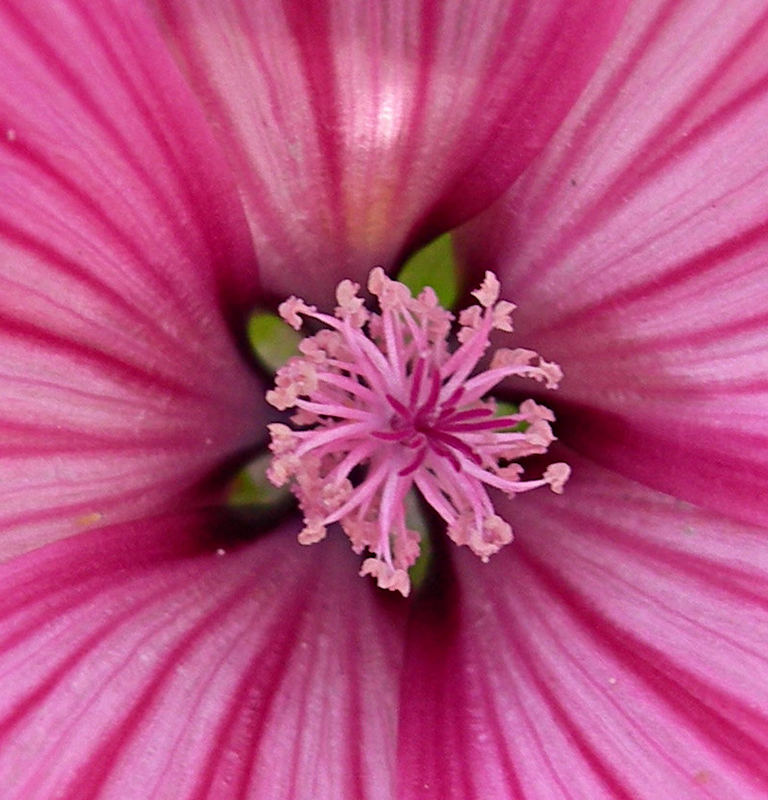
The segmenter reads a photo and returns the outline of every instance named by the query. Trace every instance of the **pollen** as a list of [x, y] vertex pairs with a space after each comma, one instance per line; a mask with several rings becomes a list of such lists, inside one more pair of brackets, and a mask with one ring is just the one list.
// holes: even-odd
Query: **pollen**
[[555, 419], [550, 410], [528, 398], [514, 413], [501, 415], [491, 394], [496, 386], [510, 376], [529, 378], [555, 389], [562, 376], [560, 368], [529, 349], [499, 349], [486, 359], [492, 331], [511, 332], [513, 304], [499, 299], [500, 283], [491, 271], [473, 294], [478, 302], [461, 312], [457, 320], [439, 304], [434, 291], [427, 287], [415, 298], [405, 285], [388, 278], [380, 267], [370, 271], [367, 288], [378, 302], [378, 313], [367, 308], [358, 284], [345, 280], [337, 286], [335, 316], [324, 313], [292, 296], [279, 309], [282, 318], [298, 331], [307, 319], [322, 326], [318, 332], [302, 340], [299, 353], [277, 372], [275, 388], [267, 393], [267, 401], [281, 411], [292, 409], [291, 424], [270, 424], [272, 461], [267, 476], [277, 486], [290, 485], [304, 515], [304, 527], [298, 537], [302, 545], [321, 541], [332, 523], [339, 523], [357, 554], [366, 554], [359, 574], [373, 576], [381, 588], [410, 593], [409, 569], [418, 559], [420, 535], [406, 525], [405, 498], [414, 489], [444, 522], [447, 535], [485, 561], [513, 539], [511, 527], [494, 509], [493, 494], [512, 495], [544, 486], [560, 494], [571, 470], [565, 463], [551, 463], [539, 479], [525, 479], [518, 459], [546, 452], [554, 438], [550, 425]]

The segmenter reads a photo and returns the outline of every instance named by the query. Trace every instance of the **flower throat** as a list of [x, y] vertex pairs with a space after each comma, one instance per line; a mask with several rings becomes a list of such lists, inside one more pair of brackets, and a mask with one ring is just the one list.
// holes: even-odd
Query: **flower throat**
[[326, 326], [300, 343], [300, 352], [276, 373], [276, 387], [267, 393], [267, 401], [280, 410], [295, 409], [290, 426], [278, 423], [269, 426], [273, 459], [267, 476], [277, 487], [289, 483], [304, 515], [305, 526], [298, 536], [301, 543], [310, 544], [325, 538], [328, 525], [339, 521], [357, 553], [368, 552], [359, 574], [375, 576], [379, 586], [409, 595], [409, 569], [418, 559], [420, 535], [406, 524], [405, 498], [414, 487], [445, 523], [448, 536], [458, 545], [466, 545], [484, 561], [513, 539], [510, 525], [496, 513], [488, 492], [491, 487], [509, 496], [546, 485], [559, 494], [571, 471], [565, 463], [551, 463], [540, 479], [523, 480], [518, 458], [545, 452], [554, 438], [549, 423], [555, 419], [551, 411], [529, 399], [515, 413], [501, 416], [489, 394], [505, 377], [523, 376], [544, 382], [548, 388], [556, 388], [562, 374], [558, 366], [525, 349], [496, 349], [486, 370], [476, 371], [489, 346], [492, 330], [511, 332], [512, 303], [499, 299], [499, 281], [490, 271], [473, 295], [479, 302], [460, 312], [456, 348], [450, 347], [454, 316], [439, 305], [434, 291], [427, 286], [415, 299], [405, 285], [388, 278], [380, 267], [370, 272], [367, 290], [378, 299], [380, 314], [367, 310], [358, 285], [346, 279], [337, 286], [335, 316], [323, 313], [293, 296], [280, 305], [280, 316], [298, 331], [305, 317]]

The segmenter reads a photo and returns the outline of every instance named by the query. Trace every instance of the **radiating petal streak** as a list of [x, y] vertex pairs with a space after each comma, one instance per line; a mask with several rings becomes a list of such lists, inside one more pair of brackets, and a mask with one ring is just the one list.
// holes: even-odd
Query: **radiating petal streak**
[[[183, 202], [192, 214], [197, 229], [207, 237], [210, 245], [216, 235], [198, 200], [196, 191], [191, 182], [189, 170], [180, 160], [177, 150], [170, 146], [168, 131], [161, 127], [132, 71], [125, 69], [125, 52], [115, 52], [115, 40], [104, 32], [87, 7], [72, 4], [67, 12], [77, 14], [80, 22], [111, 68], [121, 88], [135, 106], [135, 117], [145, 122], [144, 130], [151, 139], [161, 157], [173, 173], [175, 197], [170, 195], [160, 181], [160, 175], [154, 171], [124, 134], [123, 129], [92, 91], [93, 85], [74, 72], [69, 62], [46, 37], [44, 32], [31, 24], [26, 16], [11, 3], [3, 7], [8, 19], [15, 29], [13, 34], [27, 41], [31, 50], [46, 63], [46, 69], [56, 77], [80, 112], [85, 112], [95, 127], [95, 135], [115, 147], [115, 152], [131, 170], [146, 190], [150, 191], [164, 222], [173, 230], [179, 245], [183, 245], [187, 234], [177, 211], [179, 201]], [[98, 203], [49, 162], [41, 150], [36, 152], [22, 141], [6, 143], [16, 153], [27, 153], [27, 158], [98, 218], [100, 222], [132, 250], [136, 244], [120, 230], [117, 219], [110, 217]], [[168, 279], [168, 274], [149, 266], [160, 288], [172, 293], [175, 287]], [[157, 75], [148, 75], [144, 70], [144, 60], [139, 53], [132, 63], [137, 65], [144, 81], [156, 81]], [[116, 16], [111, 23], [120, 28], [120, 18]], [[121, 41], [121, 46], [130, 44], [130, 35]]]
[[[399, 669], [395, 631], [400, 613], [358, 579], [343, 548], [297, 549], [290, 531], [264, 541], [220, 549], [202, 539], [206, 520], [189, 515], [103, 529], [55, 544], [0, 567], [4, 584], [15, 588], [0, 600], [0, 616], [6, 636], [0, 656], [0, 672], [12, 690], [3, 697], [3, 747], [0, 751], [0, 773], [8, 800], [44, 796], [54, 790], [75, 798], [122, 797], [137, 793], [162, 799], [220, 797], [285, 799], [301, 796], [345, 796], [374, 800], [391, 779], [394, 708], [382, 703], [381, 691], [392, 692]], [[319, 589], [330, 569], [337, 592], [344, 586], [356, 599], [331, 598]], [[352, 607], [361, 630], [337, 640], [340, 621]], [[170, 743], [159, 758], [146, 758], [152, 741]], [[18, 760], [16, 749], [35, 747], [39, 758]], [[59, 577], [69, 564], [67, 584]], [[279, 747], [280, 759], [268, 757]], [[357, 709], [354, 722], [347, 715]]]
[[532, 3], [527, 0], [441, 3], [430, 0], [340, 4], [326, 1], [260, 0], [256, 4], [230, 0], [218, 4], [153, 2], [172, 47], [202, 98], [238, 177], [267, 284], [279, 297], [292, 289], [285, 275], [288, 265], [305, 275], [304, 296], [329, 301], [332, 286], [345, 277], [358, 278], [378, 262], [390, 268], [407, 248], [453, 226], [493, 200], [522, 171], [532, 154], [541, 148], [593, 69], [596, 56], [614, 33], [625, 7], [623, 2]]
[[504, 275], [506, 293], [517, 301], [516, 337], [561, 364], [566, 377], [559, 396], [574, 405], [559, 412], [558, 436], [609, 466], [670, 494], [761, 525], [768, 522], [768, 494], [763, 490], [768, 474], [768, 418], [762, 411], [768, 390], [763, 362], [768, 328], [760, 324], [768, 298], [764, 267], [768, 254], [764, 201], [768, 187], [768, 156], [761, 137], [768, 113], [768, 76], [764, 56], [768, 43], [768, 11], [756, 0], [735, 7], [719, 0], [664, 2], [634, 3], [605, 63], [546, 150], [499, 203], [455, 237], [469, 265], [487, 270], [489, 251], [492, 265]]
[[[708, 737], [717, 748], [742, 765], [768, 789], [768, 767], [765, 760], [766, 741], [768, 741], [768, 723], [762, 715], [738, 702], [735, 698], [709, 684], [703, 682], [671, 661], [664, 652], [643, 642], [592, 609], [574, 588], [550, 571], [540, 562], [526, 555], [532, 569], [559, 603], [565, 603], [573, 615], [622, 661], [627, 669], [637, 675], [646, 685], [695, 729]], [[761, 730], [764, 737], [761, 741], [745, 732], [746, 727]]]
[[[569, 710], [566, 698], [560, 695], [550, 675], [542, 671], [545, 659], [538, 659], [534, 648], [526, 640], [526, 632], [521, 629], [518, 619], [503, 602], [498, 602], [493, 606], [510, 632], [517, 631], [520, 641], [525, 643], [515, 649], [515, 657], [522, 662], [533, 684], [551, 710], [558, 723], [575, 741], [579, 750], [602, 782], [607, 797], [635, 800], [638, 796], [622, 778], [620, 770], [608, 764], [602, 753], [590, 741], [588, 734], [589, 723], [581, 719], [577, 709]], [[540, 630], [567, 667], [580, 675], [585, 685], [589, 685], [595, 693], [603, 694], [605, 687], [601, 685], [576, 653], [570, 651], [567, 641], [563, 641], [552, 627], [547, 617], [548, 598], [538, 596], [532, 591], [530, 597], [531, 616], [528, 623]], [[674, 762], [667, 750], [658, 742], [654, 741], [648, 730], [634, 720], [627, 720], [627, 725], [633, 730], [633, 735], [643, 742], [659, 765], [664, 764], [668, 774], [676, 774], [683, 778], [689, 778], [679, 764]], [[621, 703], [619, 699], [609, 695], [602, 701], [614, 708], [617, 713], [622, 714]], [[534, 569], [531, 577], [537, 577]], [[565, 795], [570, 793], [564, 788]]]
[[243, 321], [243, 311], [258, 295], [257, 271], [247, 225], [230, 171], [205, 121], [202, 108], [169, 55], [150, 15], [140, 4], [106, 1], [94, 7], [68, 0], [43, 7], [28, 0], [14, 0], [0, 9], [0, 72], [6, 76], [0, 95], [0, 390], [4, 402], [0, 415], [0, 495], [0, 559], [98, 525], [156, 510], [210, 481], [221, 463], [257, 444], [263, 422], [261, 388], [237, 349], [244, 337], [229, 326]]

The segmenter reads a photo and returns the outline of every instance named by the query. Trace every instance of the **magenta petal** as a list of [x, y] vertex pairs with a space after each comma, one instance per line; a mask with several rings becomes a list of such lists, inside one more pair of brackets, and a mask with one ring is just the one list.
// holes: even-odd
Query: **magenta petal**
[[768, 795], [768, 624], [766, 530], [733, 522], [679, 502], [573, 457], [574, 475], [562, 498], [533, 492], [507, 505], [517, 540], [485, 565], [462, 551], [454, 551], [458, 580], [453, 613], [425, 608], [412, 632], [404, 674], [399, 763], [404, 772], [403, 800], [472, 800], [491, 797], [586, 798], [593, 800], [656, 800], [660, 798], [732, 798], [760, 800]]
[[275, 532], [266, 539], [235, 548], [206, 546], [217, 523], [189, 516], [118, 525], [52, 544], [0, 567], [3, 595], [0, 607], [2, 693], [0, 697], [0, 779], [4, 800], [116, 798], [190, 799], [203, 798], [358, 800], [386, 798], [394, 769], [399, 625], [388, 600], [357, 576], [356, 557], [338, 539], [307, 549], [295, 544], [296, 527]]
[[0, 6], [0, 326], [0, 556], [122, 517], [131, 516], [189, 488], [215, 465], [260, 437], [260, 388], [239, 357], [228, 326], [239, 318], [238, 307], [255, 286], [249, 234], [233, 186], [200, 110], [148, 18], [127, 3], [13, 2]]
[[328, 296], [340, 278], [363, 275], [375, 264], [391, 265], [405, 246], [461, 222], [496, 198], [518, 175], [545, 142], [578, 95], [615, 30], [625, 3], [614, 0], [547, 0], [533, 3], [504, 0], [394, 0], [369, 2], [268, 0], [173, 1], [155, 4], [194, 87], [201, 93], [240, 182], [267, 286], [282, 295], [295, 291], [299, 274], [303, 297]]
[[768, 194], [768, 149], [763, 145], [768, 109], [768, 16], [763, 0], [732, 5], [694, 0], [680, 3], [636, 3], [625, 29], [582, 100], [545, 153], [504, 200], [467, 232], [468, 259], [481, 271], [490, 267], [505, 274], [505, 293], [520, 306], [515, 317], [519, 340], [557, 361], [566, 374], [560, 395], [580, 406], [567, 433], [570, 443], [622, 472], [675, 495], [755, 522], [768, 523], [768, 230], [765, 199]]

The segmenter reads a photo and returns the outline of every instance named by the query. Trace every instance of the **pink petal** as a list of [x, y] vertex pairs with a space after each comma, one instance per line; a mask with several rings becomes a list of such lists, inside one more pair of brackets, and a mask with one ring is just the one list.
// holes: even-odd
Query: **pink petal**
[[516, 541], [485, 565], [468, 554], [454, 550], [458, 586], [446, 602], [424, 603], [411, 635], [405, 669], [399, 759], [405, 782], [401, 800], [469, 800], [507, 797], [654, 800], [661, 798], [721, 798], [760, 800], [768, 795], [768, 625], [766, 532], [687, 506], [572, 456], [574, 476], [562, 497], [532, 493], [509, 503], [507, 516], [516, 532]]
[[202, 114], [149, 20], [127, 3], [14, 2], [0, 7], [0, 259], [0, 554], [4, 556], [94, 525], [137, 514], [185, 490], [208, 474], [213, 466], [261, 437], [260, 389], [239, 356], [228, 326], [240, 318], [239, 308], [255, 286], [249, 234], [236, 195]]
[[510, 194], [469, 231], [468, 257], [478, 271], [493, 268], [505, 273], [505, 293], [519, 305], [515, 318], [519, 340], [561, 364], [566, 375], [560, 395], [574, 403], [573, 425], [558, 432], [574, 446], [618, 470], [662, 490], [744, 519], [768, 523], [768, 267], [768, 229], [764, 204], [768, 189], [768, 150], [763, 143], [768, 110], [768, 14], [762, 1], [734, 4], [692, 1], [679, 3], [637, 3], [605, 64], [551, 145]]
[[299, 279], [303, 298], [329, 297], [339, 279], [363, 275], [377, 263], [391, 265], [405, 247], [455, 225], [487, 205], [513, 181], [542, 146], [574, 101], [614, 32], [625, 3], [614, 0], [553, 0], [533, 3], [502, 0], [393, 0], [386, 2], [259, 0], [155, 2], [175, 51], [202, 97], [238, 176], [267, 286], [282, 296], [296, 290]]
[[68, 800], [144, 798], [176, 800], [204, 798], [360, 800], [386, 798], [393, 773], [399, 652], [397, 644], [398, 615], [390, 600], [357, 576], [357, 560], [338, 537], [308, 549], [295, 544], [296, 526], [274, 532], [266, 539], [216, 550], [225, 522], [186, 516], [113, 526], [50, 545], [0, 567], [4, 589], [1, 609], [3, 691], [0, 695], [0, 783], [6, 800], [55, 797]]

